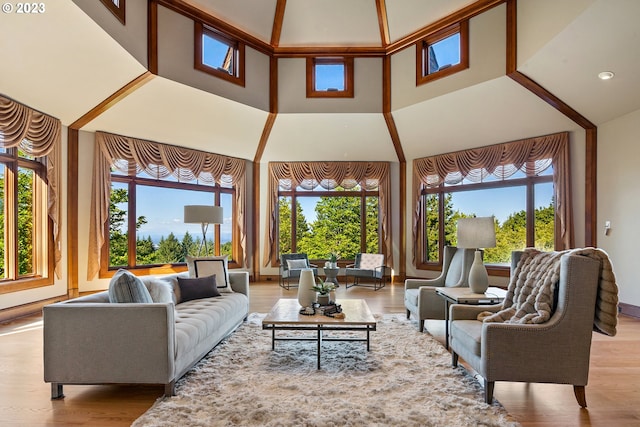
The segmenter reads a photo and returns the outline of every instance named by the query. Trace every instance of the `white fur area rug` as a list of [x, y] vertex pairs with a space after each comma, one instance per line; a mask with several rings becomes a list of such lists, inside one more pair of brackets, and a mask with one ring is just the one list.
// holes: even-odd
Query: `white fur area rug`
[[[426, 426], [520, 426], [499, 403], [484, 404], [482, 387], [462, 367], [452, 368], [450, 355], [443, 346], [427, 333], [419, 333], [415, 325], [400, 315], [377, 316], [377, 330], [371, 333], [371, 350], [367, 352], [365, 342], [322, 342], [321, 369], [317, 370], [316, 341], [276, 341], [275, 350], [271, 351], [271, 331], [261, 329], [261, 320], [265, 315], [253, 313], [232, 335], [222, 342], [177, 383], [176, 396], [159, 399], [149, 410], [133, 423], [134, 427], [151, 426]], [[292, 335], [301, 332], [279, 331], [276, 336]], [[365, 332], [340, 332], [363, 337]]]

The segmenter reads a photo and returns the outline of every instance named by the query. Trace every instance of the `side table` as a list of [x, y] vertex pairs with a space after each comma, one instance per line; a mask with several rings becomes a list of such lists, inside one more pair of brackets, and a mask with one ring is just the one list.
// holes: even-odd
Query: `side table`
[[330, 268], [324, 267], [323, 270], [324, 270], [325, 278], [325, 282], [330, 282], [336, 285], [336, 287], [339, 287], [339, 283], [337, 279], [337, 275], [338, 275], [340, 269], [338, 267], [334, 268]]
[[506, 295], [507, 291], [501, 288], [495, 287], [489, 287], [484, 294], [475, 294], [467, 287], [438, 287], [435, 292], [444, 299], [445, 307], [445, 346], [448, 351], [449, 347], [449, 308], [451, 304], [487, 305], [497, 304], [502, 302]]

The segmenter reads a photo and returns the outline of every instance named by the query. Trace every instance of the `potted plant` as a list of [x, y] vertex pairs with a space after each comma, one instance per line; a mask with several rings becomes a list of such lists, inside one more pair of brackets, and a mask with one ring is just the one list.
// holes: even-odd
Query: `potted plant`
[[313, 287], [312, 285], [312, 289], [317, 292], [317, 301], [319, 305], [328, 305], [330, 301], [329, 295], [336, 287], [334, 283], [330, 282], [325, 282], [322, 278], [318, 277], [317, 280], [318, 281]]
[[340, 258], [339, 254], [336, 252], [331, 252], [329, 255], [329, 267], [332, 268], [337, 268], [337, 262]]

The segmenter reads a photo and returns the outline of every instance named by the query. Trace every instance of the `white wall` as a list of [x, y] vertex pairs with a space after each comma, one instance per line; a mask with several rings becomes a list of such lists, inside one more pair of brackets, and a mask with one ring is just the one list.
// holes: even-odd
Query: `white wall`
[[[612, 261], [619, 289], [619, 300], [624, 303], [640, 306], [640, 287], [635, 256], [640, 240], [640, 228], [637, 224], [637, 218], [640, 211], [640, 188], [638, 184], [638, 162], [640, 158], [640, 145], [637, 141], [640, 137], [640, 110], [631, 113], [601, 125], [598, 131], [598, 177], [597, 244], [608, 253]], [[604, 221], [611, 221], [611, 230], [608, 236], [604, 234]]]

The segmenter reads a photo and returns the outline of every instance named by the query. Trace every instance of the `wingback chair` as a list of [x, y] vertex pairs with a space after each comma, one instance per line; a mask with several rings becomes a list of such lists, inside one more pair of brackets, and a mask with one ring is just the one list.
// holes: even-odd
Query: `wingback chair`
[[291, 254], [281, 254], [280, 259], [280, 270], [279, 285], [288, 290], [292, 287], [297, 288], [298, 284], [296, 283], [292, 284], [290, 279], [299, 279], [302, 269], [306, 268], [310, 268], [314, 271], [314, 276], [318, 276], [318, 270], [316, 264], [310, 264], [306, 253], [293, 253]]
[[[354, 264], [347, 265], [345, 270], [346, 282], [346, 288], [357, 286], [366, 286], [373, 287], [376, 291], [382, 288], [386, 285], [386, 281], [385, 274], [386, 270], [384, 254], [358, 253], [355, 258]], [[361, 279], [369, 279], [374, 283], [362, 283]], [[352, 277], [353, 282], [349, 285], [349, 277]]]
[[406, 279], [404, 297], [407, 319], [413, 314], [418, 321], [418, 328], [421, 333], [424, 328], [424, 320], [429, 319], [445, 319], [445, 304], [443, 299], [436, 294], [436, 287], [468, 287], [468, 276], [474, 257], [474, 249], [466, 249], [449, 246], [445, 246], [444, 251], [442, 273], [434, 279]]
[[[557, 305], [550, 318], [544, 323], [532, 324], [510, 323], [489, 323], [476, 320], [478, 313], [482, 311], [498, 312], [503, 305], [487, 306], [451, 305], [450, 310], [450, 341], [453, 367], [457, 366], [460, 356], [483, 378], [485, 400], [489, 405], [492, 401], [495, 381], [527, 382], [572, 384], [577, 401], [582, 407], [586, 407], [585, 389], [588, 379], [590, 352], [600, 265], [598, 261], [585, 256], [566, 254], [560, 260], [560, 277], [556, 287]], [[510, 271], [514, 272], [522, 252], [513, 252]]]

